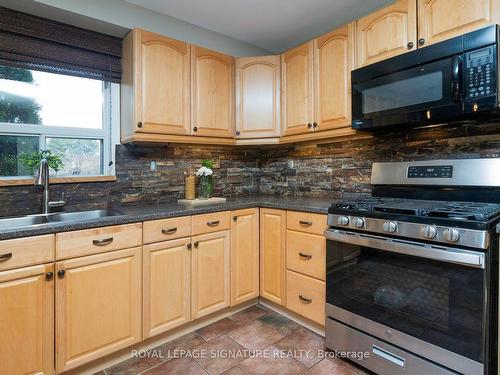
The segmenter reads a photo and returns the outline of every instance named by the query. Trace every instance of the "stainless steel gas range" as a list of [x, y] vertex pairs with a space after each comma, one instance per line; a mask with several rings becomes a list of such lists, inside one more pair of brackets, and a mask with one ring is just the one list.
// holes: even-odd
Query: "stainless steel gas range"
[[494, 227], [500, 220], [500, 159], [472, 159], [468, 160], [443, 160], [402, 163], [374, 163], [372, 173], [372, 196], [364, 199], [333, 204], [329, 209], [327, 239], [326, 343], [329, 348], [339, 351], [364, 352], [366, 356], [356, 356], [360, 364], [378, 374], [386, 375], [497, 374], [498, 331], [498, 238]]

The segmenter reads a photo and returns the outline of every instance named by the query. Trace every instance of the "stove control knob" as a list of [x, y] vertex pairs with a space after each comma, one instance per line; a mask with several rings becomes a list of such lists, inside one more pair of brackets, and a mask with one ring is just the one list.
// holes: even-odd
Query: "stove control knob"
[[339, 216], [337, 220], [338, 224], [343, 226], [347, 226], [349, 223], [349, 217], [345, 216]]
[[437, 231], [436, 227], [432, 226], [426, 226], [422, 228], [422, 233], [423, 237], [427, 239], [431, 239], [435, 238], [437, 234]]
[[354, 219], [354, 224], [356, 228], [363, 228], [365, 224], [365, 222], [363, 218], [359, 218], [359, 217]]
[[389, 233], [393, 233], [397, 231], [397, 223], [393, 221], [385, 221], [383, 225], [383, 229], [384, 231]]
[[458, 230], [450, 228], [443, 230], [443, 235], [445, 240], [451, 242], [456, 242], [459, 240], [460, 236], [460, 234]]

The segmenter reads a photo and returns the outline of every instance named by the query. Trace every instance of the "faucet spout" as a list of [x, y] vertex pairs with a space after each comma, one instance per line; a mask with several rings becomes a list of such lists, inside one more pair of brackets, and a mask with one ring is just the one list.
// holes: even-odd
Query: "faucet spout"
[[42, 207], [42, 214], [48, 214], [49, 212], [50, 193], [49, 192], [49, 167], [47, 159], [41, 159], [38, 171], [34, 181], [34, 186], [43, 186]]

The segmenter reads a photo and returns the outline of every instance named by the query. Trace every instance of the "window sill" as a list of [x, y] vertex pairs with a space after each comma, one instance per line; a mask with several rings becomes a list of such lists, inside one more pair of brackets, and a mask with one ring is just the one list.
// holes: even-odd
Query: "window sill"
[[[99, 182], [112, 182], [117, 180], [116, 176], [89, 176], [71, 177], [67, 177], [51, 177], [49, 181], [51, 185], [52, 184], [78, 183]], [[0, 187], [13, 186], [25, 186], [34, 184], [34, 178], [19, 177], [21, 178], [0, 178]]]

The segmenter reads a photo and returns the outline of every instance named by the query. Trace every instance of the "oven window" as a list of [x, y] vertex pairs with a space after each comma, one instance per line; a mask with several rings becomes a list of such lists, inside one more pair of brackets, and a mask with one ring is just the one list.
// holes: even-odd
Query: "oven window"
[[335, 306], [464, 356], [482, 363], [482, 332], [484, 312], [484, 270], [400, 254], [354, 245], [328, 241], [327, 264], [327, 302]]
[[393, 82], [373, 87], [362, 90], [362, 108], [363, 114], [371, 113], [422, 104], [441, 100], [443, 97], [443, 75], [442, 71], [435, 71], [433, 72], [424, 74], [404, 79], [399, 79]]

